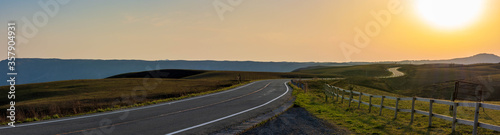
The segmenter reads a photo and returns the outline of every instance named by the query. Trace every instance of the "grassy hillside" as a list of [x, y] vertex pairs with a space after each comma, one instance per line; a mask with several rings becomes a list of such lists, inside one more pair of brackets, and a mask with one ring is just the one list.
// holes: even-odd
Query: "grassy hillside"
[[[322, 85], [326, 83], [344, 88], [353, 88], [353, 90], [371, 94], [401, 97], [405, 96], [397, 94], [361, 86], [349, 84], [342, 84], [339, 80], [331, 81], [318, 81], [308, 81], [310, 90], [306, 93], [295, 86], [293, 93], [296, 97], [295, 105], [302, 107], [317, 117], [337, 125], [345, 127], [353, 132], [357, 134], [451, 134], [451, 122], [437, 118], [433, 118], [433, 126], [428, 129], [428, 117], [420, 114], [415, 114], [415, 119], [413, 124], [409, 126], [410, 118], [410, 113], [406, 113], [402, 112], [398, 113], [397, 119], [394, 119], [394, 111], [386, 109], [383, 110], [381, 116], [379, 116], [379, 108], [373, 107], [371, 112], [368, 112], [368, 106], [362, 104], [358, 110], [356, 101], [349, 108], [347, 99], [342, 103], [333, 101], [331, 98], [326, 103]], [[480, 112], [479, 121], [496, 125], [500, 125], [500, 111], [495, 110], [485, 109]], [[457, 117], [462, 119], [473, 120], [474, 114], [474, 107], [459, 107]], [[445, 105], [433, 104], [433, 113], [436, 113], [450, 116], [449, 106]], [[472, 134], [472, 126], [458, 124], [457, 130], [459, 134]], [[428, 102], [416, 101], [416, 109], [429, 111]], [[411, 105], [411, 101], [400, 101], [399, 106], [402, 109], [410, 109]], [[500, 132], [479, 128], [479, 134], [500, 134]], [[395, 100], [385, 99], [383, 105], [395, 106]], [[372, 98], [372, 104], [380, 104], [380, 98]], [[498, 101], [489, 101], [486, 103], [496, 104], [500, 104]], [[364, 96], [361, 101], [368, 102], [369, 98]]]
[[[409, 96], [416, 96], [436, 98], [445, 99], [449, 99], [454, 89], [454, 82], [458, 80], [462, 80], [474, 82], [485, 85], [486, 87], [490, 87], [489, 92], [490, 95], [498, 95], [500, 88], [500, 64], [480, 64], [466, 65], [444, 64], [432, 64], [428, 65], [409, 65], [402, 67], [403, 72], [407, 73], [407, 76], [396, 78], [385, 79], [386, 85], [390, 86], [391, 89], [383, 89], [385, 90]], [[500, 100], [500, 97], [489, 96], [490, 100]]]
[[[106, 109], [124, 107], [153, 101], [162, 99], [175, 98], [220, 89], [231, 86], [236, 85], [237, 81], [231, 80], [188, 79], [174, 79], [150, 78], [146, 79], [140, 78], [118, 78], [114, 79], [73, 80], [21, 85], [16, 86], [16, 112], [16, 116], [19, 121], [28, 121], [50, 117], [57, 115], [57, 117], [99, 111], [103, 111]], [[1, 105], [0, 109], [4, 110], [9, 106], [5, 103], [11, 102], [6, 98], [0, 98]], [[4, 86], [0, 88], [0, 96], [6, 97], [8, 87]], [[0, 120], [5, 123], [5, 110], [0, 113]]]
[[191, 76], [185, 77], [185, 79], [215, 79], [219, 80], [221, 79], [226, 80], [231, 79], [235, 79], [237, 75], [241, 76], [242, 80], [247, 80], [268, 79], [289, 78], [330, 78], [341, 77], [338, 75], [326, 75], [318, 74], [296, 73], [288, 73], [266, 72], [252, 72], [230, 71], [210, 71], [212, 72], [207, 72]]
[[313, 78], [317, 77], [321, 78], [334, 77], [340, 77], [339, 75], [329, 74], [331, 75], [325, 74], [320, 74], [298, 73], [292, 73], [270, 72], [257, 72], [235, 71], [218, 71], [196, 70], [169, 69], [164, 70], [158, 70], [138, 72], [128, 73], [116, 75], [107, 78], [141, 78], [145, 77], [158, 78], [164, 78], [187, 79], [204, 79], [227, 80], [235, 80], [239, 75], [242, 80], [250, 80], [267, 79], [290, 78]]
[[157, 70], [147, 71], [137, 72], [127, 73], [116, 75], [107, 78], [142, 78], [146, 77], [153, 78], [169, 78], [178, 79], [186, 77], [203, 73], [208, 72], [210, 71], [200, 70], [194, 70], [174, 69], [165, 69], [163, 70]]
[[[476, 64], [470, 65], [448, 64], [436, 64], [414, 65], [378, 64], [374, 65], [367, 65], [338, 67], [326, 67], [307, 69], [302, 69], [294, 71], [300, 73], [334, 74], [343, 75], [346, 79], [341, 81], [340, 83], [360, 85], [361, 86], [378, 89], [384, 91], [400, 94], [407, 96], [415, 96], [445, 99], [449, 99], [454, 89], [454, 82], [458, 80], [463, 80], [475, 82], [483, 84], [495, 91], [489, 92], [489, 100], [500, 100], [500, 97], [492, 95], [499, 95], [500, 85], [500, 64]], [[401, 67], [399, 70], [405, 73], [405, 76], [393, 78], [375, 78], [379, 76], [390, 75], [386, 69], [390, 67]]]
[[[496, 104], [500, 104], [499, 98], [500, 80], [500, 64], [477, 64], [469, 65], [447, 64], [405, 65], [372, 65], [341, 67], [327, 67], [304, 69], [298, 70], [295, 72], [312, 73], [334, 73], [344, 75], [346, 79], [342, 80], [322, 80], [308, 81], [309, 87], [308, 93], [305, 93], [301, 90], [295, 87], [294, 95], [297, 97], [295, 104], [304, 108], [316, 116], [338, 125], [343, 126], [358, 134], [451, 134], [451, 122], [436, 118], [433, 118], [433, 127], [427, 128], [428, 117], [423, 115], [416, 114], [413, 126], [408, 125], [410, 113], [399, 113], [397, 119], [393, 119], [394, 115], [394, 111], [383, 109], [382, 116], [378, 116], [379, 112], [379, 108], [374, 108], [370, 114], [367, 106], [361, 104], [361, 109], [357, 109], [357, 103], [349, 108], [346, 100], [342, 105], [338, 102], [332, 102], [331, 98], [329, 102], [325, 102], [325, 97], [323, 91], [323, 85], [326, 83], [347, 89], [352, 88], [356, 91], [370, 94], [403, 97], [409, 97], [414, 96], [445, 99], [449, 99], [454, 88], [454, 82], [458, 80], [465, 80], [480, 83], [495, 90], [490, 94], [489, 99], [497, 101], [484, 101], [487, 103]], [[363, 75], [360, 72], [365, 68], [371, 71], [375, 71], [389, 67], [401, 67], [399, 70], [405, 73], [405, 76], [393, 78], [375, 78], [378, 76], [373, 74]], [[496, 125], [500, 125], [500, 111], [488, 109], [481, 109], [479, 121]], [[473, 120], [474, 114], [473, 108], [469, 107], [459, 107], [457, 117], [462, 119]], [[449, 106], [436, 104], [432, 107], [434, 113], [450, 116]], [[464, 125], [459, 125], [457, 129], [459, 134], [471, 134], [472, 126]], [[416, 101], [416, 109], [428, 111], [428, 102]], [[500, 134], [500, 132], [479, 128], [479, 134]], [[410, 101], [403, 101], [399, 103], [401, 109], [409, 109]], [[396, 101], [388, 99], [384, 101], [384, 105], [394, 106]], [[374, 98], [371, 103], [380, 104], [380, 99]], [[368, 97], [363, 97], [362, 100], [368, 102]]]
[[388, 76], [392, 74], [386, 70], [390, 67], [394, 67], [398, 65], [384, 64], [374, 64], [372, 65], [365, 65], [349, 66], [345, 66], [323, 67], [315, 67], [303, 68], [295, 70], [292, 72], [299, 73], [318, 74], [331, 75], [335, 75], [348, 76], [346, 77], [352, 76], [375, 77], [384, 76]]

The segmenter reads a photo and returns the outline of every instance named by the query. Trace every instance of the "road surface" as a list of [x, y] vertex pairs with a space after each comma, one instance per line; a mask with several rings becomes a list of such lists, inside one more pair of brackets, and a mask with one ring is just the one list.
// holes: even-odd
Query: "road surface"
[[107, 112], [80, 116], [20, 124], [13, 128], [5, 126], [0, 127], [0, 134], [10, 135], [27, 134], [25, 135], [43, 134], [57, 135], [81, 134], [96, 135], [115, 134], [119, 135], [128, 134], [159, 135], [170, 134], [207, 134], [241, 122], [269, 111], [282, 104], [291, 97], [291, 89], [285, 85], [287, 80], [266, 80], [254, 82], [240, 87], [216, 93], [169, 102], [117, 111]]
[[392, 68], [388, 68], [388, 71], [392, 73], [392, 75], [383, 77], [379, 77], [382, 78], [393, 78], [402, 76], [406, 75], [405, 74], [397, 69], [402, 68], [400, 67], [394, 67]]

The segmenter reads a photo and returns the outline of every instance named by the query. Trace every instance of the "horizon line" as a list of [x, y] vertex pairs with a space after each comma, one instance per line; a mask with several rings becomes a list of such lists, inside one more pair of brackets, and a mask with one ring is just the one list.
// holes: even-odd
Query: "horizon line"
[[[249, 60], [212, 60], [206, 59], [204, 60], [200, 59], [196, 60], [178, 59], [161, 59], [155, 60], [135, 59], [111, 59], [113, 58], [107, 59], [94, 59], [88, 58], [90, 59], [82, 58], [31, 58], [29, 57], [25, 58], [19, 57], [15, 59], [48, 59], [69, 60], [120, 60], [141, 61], [217, 61], [224, 62], [222, 61], [241, 62], [276, 62], [297, 63], [374, 63], [389, 62], [393, 62], [414, 61], [429, 61], [450, 60], [455, 59], [457, 58], [443, 59], [437, 59], [431, 60], [431, 59], [411, 60], [392, 60], [372, 61], [354, 61], [344, 62], [322, 61], [324, 62], [316, 61], [308, 61], [310, 62], [304, 61], [269, 61]], [[461, 57], [457, 57], [460, 58], [465, 58], [474, 56], [482, 54], [490, 54], [499, 57], [498, 55], [491, 53], [479, 53], [471, 56]], [[8, 60], [6, 59], [2, 59], [1, 61]]]

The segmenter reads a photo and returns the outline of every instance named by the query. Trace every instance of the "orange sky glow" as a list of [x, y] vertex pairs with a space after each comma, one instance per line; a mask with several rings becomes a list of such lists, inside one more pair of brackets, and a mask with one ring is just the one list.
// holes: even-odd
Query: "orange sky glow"
[[[15, 2], [0, 5], [1, 21], [5, 24], [10, 21], [16, 21], [19, 35], [29, 41], [17, 44], [17, 57], [30, 58], [95, 59], [185, 60], [290, 61], [307, 62], [389, 61], [406, 60], [445, 59], [470, 56], [480, 53], [492, 53], [500, 56], [500, 0], [485, 0], [478, 15], [466, 25], [449, 29], [443, 29], [425, 20], [416, 8], [414, 0], [379, 0], [375, 1], [355, 0], [344, 1], [320, 0], [316, 1], [284, 0], [267, 1], [263, 0], [244, 0], [240, 3], [228, 3], [224, 0], [206, 0], [202, 1], [96, 1], [73, 1], [58, 5], [58, 11], [53, 16], [48, 16], [48, 22], [37, 29], [36, 35], [22, 28], [28, 25], [21, 19], [25, 16], [30, 22], [37, 11], [46, 13], [43, 7], [36, 2]], [[369, 43], [359, 46], [355, 44], [358, 34], [356, 28], [368, 35]], [[217, 2], [230, 9], [221, 15], [213, 4]], [[378, 16], [386, 20], [381, 22], [373, 13], [383, 13], [390, 13], [390, 19]], [[6, 25], [0, 26], [2, 37], [6, 36]], [[378, 25], [368, 27], [373, 33], [366, 33], [367, 25]], [[397, 13], [392, 12], [390, 7], [400, 9]], [[1, 43], [6, 43], [8, 39], [0, 39]], [[449, 15], [460, 15], [465, 13], [452, 13]], [[1, 51], [0, 55], [6, 55], [6, 51]], [[466, 11], [473, 8], [460, 8]], [[35, 36], [26, 38], [30, 34]], [[8, 13], [3, 11], [16, 11]]]

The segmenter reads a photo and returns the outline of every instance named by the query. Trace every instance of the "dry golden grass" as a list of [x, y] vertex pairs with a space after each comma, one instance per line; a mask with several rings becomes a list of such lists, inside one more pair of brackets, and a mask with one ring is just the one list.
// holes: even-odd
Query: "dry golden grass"
[[[74, 80], [43, 83], [19, 85], [15, 88], [18, 90], [16, 94], [16, 117], [18, 121], [29, 121], [35, 119], [41, 119], [45, 117], [58, 117], [67, 115], [71, 115], [96, 111], [106, 111], [102, 109], [121, 107], [143, 103], [160, 99], [173, 98], [196, 93], [206, 92], [223, 88], [238, 84], [235, 80], [218, 80], [196, 79], [178, 79], [142, 78], [122, 78], [118, 79], [105, 79], [83, 80]], [[6, 103], [10, 102], [7, 98], [2, 98], [0, 103], [4, 103], [0, 109], [5, 109], [9, 107]], [[0, 88], [1, 93], [0, 96], [6, 96], [8, 89], [7, 85]], [[6, 122], [5, 111], [0, 114], [2, 122]]]

